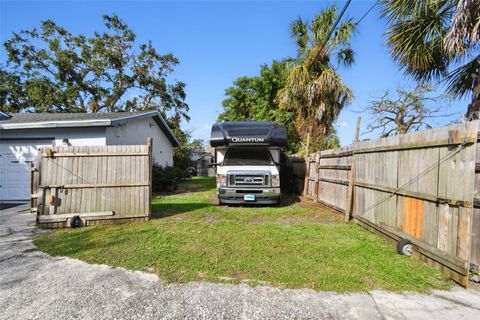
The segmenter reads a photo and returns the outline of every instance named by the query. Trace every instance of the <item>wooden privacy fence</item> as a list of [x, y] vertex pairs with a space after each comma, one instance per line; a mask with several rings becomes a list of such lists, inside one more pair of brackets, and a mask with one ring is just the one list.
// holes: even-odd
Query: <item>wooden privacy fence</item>
[[37, 225], [50, 228], [70, 226], [73, 217], [79, 216], [82, 225], [117, 223], [128, 221], [144, 221], [149, 219], [151, 215], [150, 211], [152, 178], [152, 141], [149, 137], [146, 145], [89, 146], [45, 148], [35, 167], [32, 168], [32, 211], [37, 211]]
[[479, 205], [480, 173], [480, 153], [478, 140], [479, 121], [472, 122], [369, 141], [363, 141], [341, 149], [318, 152], [307, 158], [306, 174], [304, 195], [339, 211], [345, 213], [346, 217], [353, 216], [358, 224], [394, 240], [409, 239], [414, 245], [414, 255], [420, 259], [443, 270], [448, 276], [463, 285], [467, 285], [471, 264], [478, 268], [480, 264], [480, 209], [474, 208]]
[[311, 156], [306, 158], [306, 175], [304, 193], [313, 199], [325, 205], [343, 213], [347, 210], [347, 203], [351, 202], [349, 190], [349, 184], [353, 183], [351, 173], [351, 167], [353, 156], [352, 146], [334, 150], [327, 150], [319, 152]]
[[304, 183], [306, 172], [305, 158], [294, 156], [289, 158], [289, 165], [291, 169], [291, 179], [290, 183], [292, 184], [290, 191], [296, 194], [302, 194], [304, 189]]

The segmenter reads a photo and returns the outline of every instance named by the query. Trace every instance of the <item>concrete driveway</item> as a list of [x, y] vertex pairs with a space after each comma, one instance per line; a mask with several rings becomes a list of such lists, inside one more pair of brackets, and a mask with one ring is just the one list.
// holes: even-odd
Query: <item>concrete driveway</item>
[[308, 290], [283, 290], [267, 287], [251, 287], [244, 285], [215, 284], [199, 282], [176, 285], [166, 285], [156, 276], [151, 274], [111, 268], [104, 265], [90, 265], [75, 259], [53, 257], [37, 251], [31, 240], [39, 232], [34, 225], [34, 217], [27, 213], [17, 213], [9, 208], [10, 212], [0, 212], [0, 319], [293, 319], [432, 319], [437, 320], [480, 319], [480, 292], [473, 290], [467, 290], [457, 287], [448, 292], [434, 291], [427, 295], [411, 293], [400, 294], [381, 291], [346, 295]]

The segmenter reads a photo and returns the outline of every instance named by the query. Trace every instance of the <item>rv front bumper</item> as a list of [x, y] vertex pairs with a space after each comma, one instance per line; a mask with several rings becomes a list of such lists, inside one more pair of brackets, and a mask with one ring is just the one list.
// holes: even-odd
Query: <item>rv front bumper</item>
[[[253, 189], [223, 188], [219, 188], [218, 193], [218, 197], [221, 203], [228, 204], [278, 204], [280, 197], [280, 188], [257, 188]], [[249, 200], [245, 200], [244, 195], [255, 195], [255, 201]]]

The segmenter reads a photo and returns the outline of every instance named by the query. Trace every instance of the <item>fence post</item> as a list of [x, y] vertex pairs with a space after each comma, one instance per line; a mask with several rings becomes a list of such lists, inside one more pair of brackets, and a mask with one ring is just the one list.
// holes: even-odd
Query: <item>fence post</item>
[[43, 147], [39, 155], [38, 160], [36, 164], [36, 167], [38, 171], [37, 176], [38, 179], [37, 184], [37, 192], [38, 196], [37, 201], [37, 217], [45, 214], [45, 210], [46, 204], [45, 206], [46, 198], [46, 189], [41, 187], [42, 185], [42, 175], [41, 171], [43, 167], [44, 155], [45, 154], [44, 149]]
[[352, 148], [352, 156], [350, 172], [348, 188], [347, 189], [347, 199], [345, 213], [344, 222], [348, 223], [353, 214], [354, 203], [355, 175], [356, 175], [355, 168], [355, 148], [359, 140], [359, 134], [361, 121], [361, 117], [358, 117], [356, 122], [355, 141]]
[[310, 175], [310, 157], [307, 156], [305, 159], [306, 170], [305, 175], [304, 188], [303, 193], [304, 197], [306, 197], [308, 196], [308, 192]]
[[314, 168], [315, 172], [314, 173], [314, 189], [315, 199], [318, 203], [319, 199], [319, 168], [320, 156], [320, 152], [316, 152], [315, 157], [315, 164]]
[[38, 179], [36, 176], [38, 172], [38, 170], [35, 166], [33, 162], [32, 161], [30, 168], [30, 212], [32, 213], [36, 212], [36, 207], [38, 196]]
[[149, 192], [148, 211], [148, 220], [152, 219], [151, 218], [151, 214], [152, 192], [152, 182], [153, 176], [152, 178], [153, 160], [152, 150], [153, 146], [153, 139], [150, 137], [147, 138], [148, 155], [149, 175]]

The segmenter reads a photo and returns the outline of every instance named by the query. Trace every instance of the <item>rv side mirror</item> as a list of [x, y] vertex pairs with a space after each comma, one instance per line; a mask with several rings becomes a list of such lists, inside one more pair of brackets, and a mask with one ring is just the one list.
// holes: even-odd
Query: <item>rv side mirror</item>
[[275, 164], [276, 166], [285, 167], [287, 166], [285, 162], [276, 162], [275, 160]]

